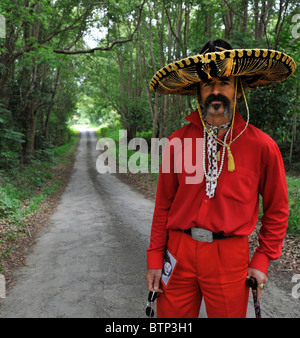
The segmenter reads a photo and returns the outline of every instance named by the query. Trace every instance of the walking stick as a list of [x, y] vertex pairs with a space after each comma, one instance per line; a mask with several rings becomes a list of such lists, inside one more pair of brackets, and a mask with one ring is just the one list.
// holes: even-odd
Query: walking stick
[[256, 318], [262, 318], [261, 315], [260, 303], [259, 302], [257, 298], [257, 286], [258, 288], [257, 280], [253, 277], [251, 277], [247, 276], [246, 283], [248, 287], [251, 287], [252, 291], [254, 306], [254, 307]]

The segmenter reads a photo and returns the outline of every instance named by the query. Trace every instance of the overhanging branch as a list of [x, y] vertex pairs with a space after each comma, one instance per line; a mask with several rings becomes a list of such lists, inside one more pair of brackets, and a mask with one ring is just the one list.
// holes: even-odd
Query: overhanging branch
[[141, 21], [143, 7], [146, 0], [144, 0], [142, 4], [139, 9], [139, 15], [138, 22], [133, 32], [128, 39], [114, 41], [111, 45], [105, 47], [101, 46], [89, 49], [76, 50], [60, 49], [53, 49], [54, 52], [58, 54], [65, 54], [69, 55], [82, 54], [86, 54], [93, 53], [98, 50], [105, 51], [110, 51], [115, 45], [130, 42], [133, 40], [134, 35], [138, 29], [139, 26]]
[[124, 40], [118, 40], [113, 42], [110, 46], [104, 47], [96, 47], [91, 49], [77, 50], [71, 51], [73, 50], [68, 50], [54, 49], [53, 51], [58, 54], [66, 54], [70, 55], [87, 53], [93, 53], [98, 50], [107, 51], [111, 50], [116, 44], [120, 44], [125, 43], [132, 41], [133, 37], [133, 33], [128, 39]]

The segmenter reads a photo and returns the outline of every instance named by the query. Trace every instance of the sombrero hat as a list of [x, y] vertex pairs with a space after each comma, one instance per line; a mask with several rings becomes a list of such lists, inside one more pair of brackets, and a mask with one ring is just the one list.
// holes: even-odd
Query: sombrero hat
[[163, 94], [190, 95], [195, 95], [195, 84], [201, 81], [212, 77], [235, 76], [242, 77], [245, 81], [248, 89], [260, 87], [283, 81], [293, 74], [296, 68], [296, 64], [292, 58], [286, 54], [278, 51], [266, 49], [234, 49], [215, 46], [216, 51], [210, 52], [206, 52], [171, 63], [158, 71], [153, 77], [150, 83], [150, 88], [154, 91]]
[[[207, 132], [218, 143], [228, 150], [228, 171], [231, 172], [235, 170], [235, 166], [233, 156], [230, 148], [231, 144], [243, 134], [247, 127], [249, 122], [249, 110], [244, 89], [244, 87], [251, 89], [265, 86], [285, 80], [293, 74], [296, 68], [296, 64], [292, 58], [286, 54], [278, 51], [266, 49], [233, 49], [226, 41], [219, 39], [215, 39], [208, 42], [202, 49], [199, 55], [188, 57], [170, 64], [157, 71], [150, 83], [150, 89], [161, 94], [193, 95], [196, 99], [199, 114], [204, 130], [204, 138]], [[245, 102], [247, 111], [247, 121], [243, 130], [233, 139], [232, 131], [234, 123], [236, 100], [238, 81], [235, 84], [235, 94], [233, 114], [230, 127], [231, 133], [229, 142], [220, 140], [212, 134], [208, 129], [202, 117], [202, 112], [199, 100], [198, 86], [197, 84], [213, 77], [225, 77], [228, 76], [235, 76], [244, 80], [241, 87]]]

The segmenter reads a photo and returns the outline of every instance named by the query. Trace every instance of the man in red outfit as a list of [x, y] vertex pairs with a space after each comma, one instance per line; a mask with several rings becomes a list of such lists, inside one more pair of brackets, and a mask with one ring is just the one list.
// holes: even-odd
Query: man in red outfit
[[[173, 133], [169, 139], [170, 146], [175, 139], [181, 148], [169, 146], [164, 152], [159, 179], [149, 247], [147, 251], [147, 286], [149, 290], [158, 292], [157, 317], [198, 317], [202, 298], [204, 298], [208, 317], [246, 317], [249, 290], [245, 283], [247, 275], [255, 277], [259, 286], [258, 299], [262, 297], [262, 290], [268, 279], [268, 263], [280, 256], [288, 220], [288, 201], [285, 172], [280, 152], [275, 142], [267, 135], [248, 123], [249, 113], [244, 90], [266, 85], [284, 80], [295, 71], [295, 63], [290, 57], [278, 51], [254, 49], [235, 50], [224, 40], [211, 40], [203, 48], [199, 55], [181, 60], [162, 68], [152, 79], [150, 88], [162, 94], [192, 95], [196, 97], [198, 109], [186, 118], [190, 123]], [[263, 210], [262, 225], [259, 235], [259, 244], [249, 264], [248, 238], [257, 224], [260, 194], [263, 199]], [[247, 123], [240, 115], [236, 106], [237, 99], [243, 97], [245, 101], [248, 114]], [[171, 275], [166, 278], [163, 274], [164, 257], [168, 257], [168, 264], [172, 264]], [[190, 157], [190, 162], [197, 164], [194, 173], [186, 168], [186, 157]], [[201, 164], [197, 159], [201, 153]]]

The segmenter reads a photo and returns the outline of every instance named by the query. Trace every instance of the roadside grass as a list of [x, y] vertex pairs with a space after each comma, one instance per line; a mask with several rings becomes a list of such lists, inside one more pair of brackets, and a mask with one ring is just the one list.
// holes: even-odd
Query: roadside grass
[[[72, 155], [73, 155], [76, 151], [79, 140], [78, 134], [79, 136], [79, 130], [75, 128], [70, 127], [69, 129], [70, 131], [70, 138], [69, 142], [65, 144], [53, 149], [53, 154], [57, 161], [58, 160], [66, 160], [71, 157], [69, 156]], [[66, 152], [68, 156], [64, 156], [66, 155]]]
[[[20, 236], [29, 232], [26, 221], [31, 214], [38, 210], [45, 198], [55, 192], [62, 182], [59, 178], [54, 177], [52, 168], [60, 164], [66, 164], [71, 163], [71, 159], [77, 148], [79, 139], [77, 130], [70, 130], [70, 138], [68, 143], [59, 147], [52, 149], [51, 151], [47, 150], [44, 154], [38, 153], [37, 158], [34, 158], [29, 165], [16, 167], [8, 171], [4, 170], [0, 170], [0, 258], [9, 256], [11, 253], [10, 241], [16, 241]], [[3, 267], [0, 264], [0, 273]]]
[[289, 198], [289, 217], [288, 232], [295, 235], [300, 236], [300, 180], [299, 176], [298, 178], [293, 176], [287, 175], [287, 183]]

